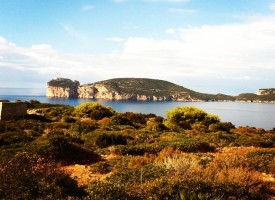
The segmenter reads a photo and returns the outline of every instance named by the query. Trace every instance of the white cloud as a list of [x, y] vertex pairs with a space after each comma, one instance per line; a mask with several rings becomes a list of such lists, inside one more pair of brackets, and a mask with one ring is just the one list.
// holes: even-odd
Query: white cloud
[[172, 35], [174, 35], [176, 32], [176, 30], [172, 28], [168, 28], [170, 29], [165, 30], [166, 33]]
[[198, 12], [197, 10], [193, 9], [188, 9], [174, 8], [170, 8], [168, 11], [172, 13], [181, 13], [190, 14], [194, 14]]
[[0, 36], [0, 51], [2, 49], [11, 48], [9, 47], [13, 47], [16, 45], [14, 43], [10, 42], [4, 38]]
[[[1, 72], [0, 77], [1, 81], [12, 74], [14, 80], [19, 80], [23, 74], [31, 74], [42, 82], [46, 82], [49, 78], [60, 76], [77, 79], [83, 83], [91, 82], [116, 77], [145, 77], [163, 79], [185, 85], [188, 81], [190, 89], [205, 90], [209, 92], [216, 85], [225, 91], [215, 91], [227, 93], [227, 90], [234, 88], [246, 93], [245, 86], [256, 89], [264, 86], [260, 84], [268, 84], [268, 87], [274, 87], [275, 83], [274, 77], [275, 71], [275, 16], [267, 16], [263, 21], [264, 15], [258, 18], [254, 17], [241, 23], [222, 25], [205, 25], [198, 27], [193, 27], [172, 29], [167, 29], [166, 33], [173, 35], [172, 39], [157, 39], [141, 37], [130, 37], [122, 41], [122, 38], [105, 38], [108, 40], [122, 42], [123, 46], [122, 50], [99, 55], [95, 54], [66, 54], [56, 51], [50, 44], [42, 44], [34, 45], [30, 48], [19, 47], [0, 36], [0, 68]], [[196, 84], [201, 85], [196, 87]]]
[[48, 44], [39, 44], [35, 45], [31, 45], [33, 46], [31, 48], [35, 50], [53, 50], [52, 46]]
[[275, 3], [273, 3], [270, 5], [270, 9], [273, 11], [275, 11]]

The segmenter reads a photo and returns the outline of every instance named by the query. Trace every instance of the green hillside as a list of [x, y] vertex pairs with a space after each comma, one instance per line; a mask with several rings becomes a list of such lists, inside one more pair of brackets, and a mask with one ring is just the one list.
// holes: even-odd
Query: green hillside
[[140, 78], [117, 78], [115, 79], [111, 79], [98, 82], [94, 83], [97, 84], [103, 84], [110, 90], [117, 91], [121, 93], [135, 94], [144, 95], [148, 95], [160, 97], [163, 96], [169, 96], [175, 94], [187, 94], [187, 93], [193, 98], [195, 98], [207, 101], [216, 100], [234, 100], [236, 99], [232, 96], [225, 95], [221, 94], [210, 94], [200, 93], [186, 88], [167, 81], [154, 79]]

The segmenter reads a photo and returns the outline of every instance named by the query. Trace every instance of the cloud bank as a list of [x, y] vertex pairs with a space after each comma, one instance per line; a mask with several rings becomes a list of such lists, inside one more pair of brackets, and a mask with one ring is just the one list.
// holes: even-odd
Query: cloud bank
[[30, 87], [43, 87], [49, 79], [59, 76], [79, 80], [83, 83], [118, 77], [144, 77], [168, 80], [185, 86], [198, 91], [214, 93], [221, 92], [230, 94], [232, 91], [253, 92], [262, 87], [274, 87], [275, 61], [275, 15], [269, 16], [256, 16], [237, 24], [219, 25], [204, 25], [199, 27], [171, 28], [165, 30], [168, 39], [155, 39], [143, 37], [130, 37], [125, 40], [119, 37], [105, 38], [111, 42], [120, 42], [123, 48], [104, 54], [69, 54], [57, 51], [50, 44], [36, 44], [29, 48], [20, 47], [0, 36], [0, 53], [1, 87], [9, 87], [11, 83], [17, 87], [21, 86]]

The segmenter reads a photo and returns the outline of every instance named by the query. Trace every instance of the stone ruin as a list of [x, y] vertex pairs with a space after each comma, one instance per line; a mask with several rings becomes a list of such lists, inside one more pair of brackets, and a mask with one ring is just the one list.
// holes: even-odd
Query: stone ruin
[[27, 103], [25, 102], [11, 102], [4, 100], [0, 100], [0, 120], [11, 120], [15, 119], [19, 117], [25, 116], [27, 113]]

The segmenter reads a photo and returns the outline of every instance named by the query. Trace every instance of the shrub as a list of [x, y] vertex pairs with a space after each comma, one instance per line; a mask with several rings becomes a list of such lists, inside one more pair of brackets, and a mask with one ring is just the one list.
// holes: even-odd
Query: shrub
[[70, 126], [70, 130], [71, 134], [76, 134], [80, 136], [87, 133], [91, 132], [98, 128], [98, 125], [94, 122], [86, 122], [76, 121], [78, 122], [74, 123]]
[[235, 126], [230, 122], [219, 122], [212, 124], [209, 126], [209, 130], [214, 132], [223, 131], [229, 133], [230, 133], [230, 130], [235, 128]]
[[176, 149], [178, 149], [184, 152], [211, 152], [215, 151], [215, 147], [210, 144], [209, 143], [196, 140], [183, 140], [181, 141], [176, 142], [172, 142], [168, 145]]
[[129, 126], [133, 125], [131, 121], [127, 118], [126, 117], [124, 114], [115, 114], [115, 115], [111, 117], [111, 124], [118, 125], [131, 125]]
[[272, 136], [262, 136], [257, 134], [253, 135], [249, 134], [240, 134], [239, 132], [237, 140], [234, 142], [239, 146], [251, 146], [267, 148], [271, 148], [275, 146], [275, 144], [273, 140]]
[[95, 163], [90, 166], [90, 171], [93, 173], [107, 174], [107, 173], [111, 172], [112, 168], [112, 167], [108, 162], [104, 161], [100, 161], [100, 162]]
[[181, 152], [182, 151], [171, 149], [173, 148], [169, 147], [167, 148], [162, 150], [159, 154], [155, 161], [155, 164], [159, 166], [165, 167], [167, 169], [175, 170], [176, 172], [181, 174], [181, 178], [189, 178], [200, 174], [202, 169], [202, 166], [200, 165], [201, 161], [200, 157], [197, 156], [193, 154], [189, 154]]
[[156, 117], [156, 115], [154, 114], [145, 114], [137, 113], [129, 112], [125, 112], [127, 113], [122, 114], [133, 123], [140, 124], [146, 124], [147, 119], [154, 117]]
[[132, 169], [139, 168], [148, 164], [154, 163], [152, 162], [155, 160], [156, 156], [152, 154], [145, 153], [143, 156], [136, 156], [132, 157], [128, 164], [128, 168]]
[[93, 119], [98, 120], [102, 119], [105, 117], [110, 117], [114, 115], [115, 113], [115, 112], [111, 107], [107, 107], [95, 102], [87, 102], [82, 104], [81, 104], [75, 108], [75, 114], [80, 117], [89, 117]]
[[191, 129], [191, 125], [196, 123], [200, 123], [206, 126], [210, 126], [209, 125], [220, 121], [219, 117], [209, 114], [202, 110], [195, 107], [189, 106], [187, 106], [183, 107], [179, 107], [166, 112], [167, 118], [164, 123], [167, 127], [171, 128], [180, 127], [184, 129]]
[[[151, 165], [147, 165], [137, 169], [126, 169], [116, 172], [109, 177], [102, 181], [94, 181], [90, 183], [87, 189], [88, 194], [90, 199], [141, 199], [134, 193], [141, 192], [145, 191], [137, 191], [133, 190], [133, 185], [145, 183], [148, 181], [152, 181], [163, 176], [166, 172], [165, 170], [159, 167]], [[144, 194], [149, 197], [145, 192]]]
[[165, 125], [159, 122], [149, 122], [148, 124], [147, 122], [146, 130], [154, 132], [159, 132], [163, 131], [167, 129]]
[[84, 194], [83, 190], [77, 186], [77, 182], [61, 171], [57, 169], [54, 163], [48, 161], [38, 156], [25, 153], [21, 153], [8, 160], [1, 160], [0, 167], [0, 199], [64, 199], [73, 196], [81, 198]]
[[52, 120], [53, 121], [58, 121], [62, 119], [63, 117], [67, 116], [71, 116], [74, 110], [74, 108], [70, 106], [64, 105], [55, 105], [55, 107], [51, 107], [43, 108], [41, 109], [45, 117]]
[[34, 138], [29, 135], [26, 134], [21, 132], [4, 132], [6, 133], [1, 133], [0, 136], [0, 146], [3, 145], [11, 145], [17, 143], [26, 143], [30, 142], [34, 140]]
[[72, 117], [68, 116], [64, 116], [62, 119], [62, 121], [68, 123], [72, 123], [77, 122], [75, 121], [77, 120]]
[[275, 157], [275, 150], [260, 150], [256, 151], [250, 152], [247, 154], [247, 157], [250, 169], [251, 168], [257, 170], [261, 172], [270, 173], [274, 173], [275, 171], [274, 165]]
[[84, 148], [80, 146], [77, 144], [71, 142], [69, 137], [68, 136], [60, 135], [54, 135], [42, 142], [37, 144], [37, 149], [33, 149], [42, 156], [46, 158], [49, 158], [62, 163], [69, 164], [73, 164], [75, 163], [82, 164], [94, 162], [99, 160], [100, 156], [92, 151]]
[[113, 145], [126, 145], [127, 143], [127, 137], [123, 135], [115, 133], [103, 133], [98, 135], [97, 136], [95, 142], [98, 147], [103, 148]]

